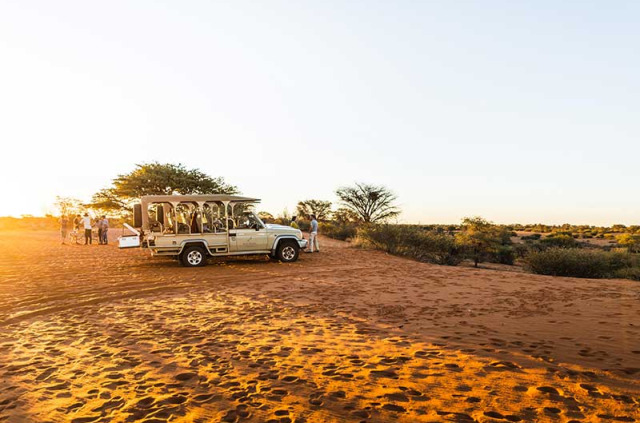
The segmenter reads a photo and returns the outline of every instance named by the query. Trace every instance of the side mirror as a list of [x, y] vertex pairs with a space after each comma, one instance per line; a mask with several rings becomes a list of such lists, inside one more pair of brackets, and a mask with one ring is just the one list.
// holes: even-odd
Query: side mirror
[[255, 230], [258, 231], [261, 229], [261, 225], [260, 224], [256, 224], [255, 226]]

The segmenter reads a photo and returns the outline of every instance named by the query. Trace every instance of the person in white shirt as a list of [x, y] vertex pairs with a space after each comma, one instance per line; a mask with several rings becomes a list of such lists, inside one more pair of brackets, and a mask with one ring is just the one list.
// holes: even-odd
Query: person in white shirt
[[91, 219], [88, 214], [89, 213], [85, 213], [83, 218], [81, 220], [81, 224], [83, 225], [84, 229], [85, 244], [84, 245], [92, 244], [92, 223]]
[[309, 245], [309, 249], [305, 251], [313, 254], [315, 248], [319, 253], [320, 251], [318, 239], [318, 223], [315, 215], [311, 215], [310, 232]]

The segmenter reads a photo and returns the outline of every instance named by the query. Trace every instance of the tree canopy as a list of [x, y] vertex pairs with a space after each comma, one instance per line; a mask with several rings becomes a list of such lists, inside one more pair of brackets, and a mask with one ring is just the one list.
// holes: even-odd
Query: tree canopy
[[113, 210], [127, 208], [132, 201], [144, 195], [178, 195], [201, 194], [238, 194], [238, 188], [226, 183], [222, 177], [214, 178], [197, 169], [187, 169], [183, 164], [164, 164], [156, 162], [142, 164], [137, 164], [135, 169], [129, 173], [117, 176], [112, 182], [112, 186], [98, 191], [93, 197], [91, 207]]
[[355, 186], [338, 188], [336, 194], [345, 208], [353, 212], [365, 223], [377, 223], [386, 221], [399, 215], [401, 210], [394, 204], [397, 198], [390, 190], [383, 186], [377, 186], [361, 183], [356, 183]]
[[311, 215], [315, 215], [318, 220], [327, 220], [330, 216], [332, 203], [330, 201], [314, 200], [306, 200], [298, 202], [297, 207], [297, 212], [299, 216], [309, 220]]
[[56, 200], [54, 204], [58, 210], [61, 216], [68, 216], [78, 214], [84, 210], [84, 206], [80, 200], [70, 197], [66, 197], [56, 196]]
[[352, 210], [344, 207], [342, 207], [333, 212], [332, 213], [332, 220], [342, 223], [348, 223], [359, 222], [361, 219], [359, 215]]
[[261, 211], [257, 213], [258, 217], [265, 223], [270, 223], [274, 221], [275, 220], [274, 216], [270, 213], [265, 211]]
[[466, 248], [470, 256], [474, 261], [474, 266], [478, 268], [478, 263], [482, 261], [489, 253], [496, 253], [501, 246], [510, 244], [510, 232], [507, 228], [496, 225], [480, 217], [468, 217], [463, 219], [462, 224], [462, 229], [456, 236], [456, 240], [462, 247]]

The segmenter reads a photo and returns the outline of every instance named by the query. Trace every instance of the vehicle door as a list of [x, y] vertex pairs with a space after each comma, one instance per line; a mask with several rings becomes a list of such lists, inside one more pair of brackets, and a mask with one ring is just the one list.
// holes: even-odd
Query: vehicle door
[[264, 225], [256, 216], [251, 213], [245, 213], [237, 218], [237, 225], [234, 229], [229, 229], [230, 245], [230, 251], [234, 252], [267, 251], [268, 237], [267, 231]]

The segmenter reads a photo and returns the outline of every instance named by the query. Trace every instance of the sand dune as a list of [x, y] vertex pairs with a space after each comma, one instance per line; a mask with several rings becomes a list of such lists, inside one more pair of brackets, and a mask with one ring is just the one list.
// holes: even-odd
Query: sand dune
[[323, 253], [302, 255], [300, 262], [285, 265], [263, 259], [214, 260], [206, 268], [186, 269], [169, 259], [158, 260], [139, 250], [119, 250], [113, 246], [60, 246], [54, 232], [4, 232], [0, 234], [0, 421], [17, 422], [308, 422], [442, 422], [541, 421], [640, 422], [640, 283], [620, 280], [584, 280], [421, 264], [376, 252], [351, 249], [345, 243], [322, 239]]

